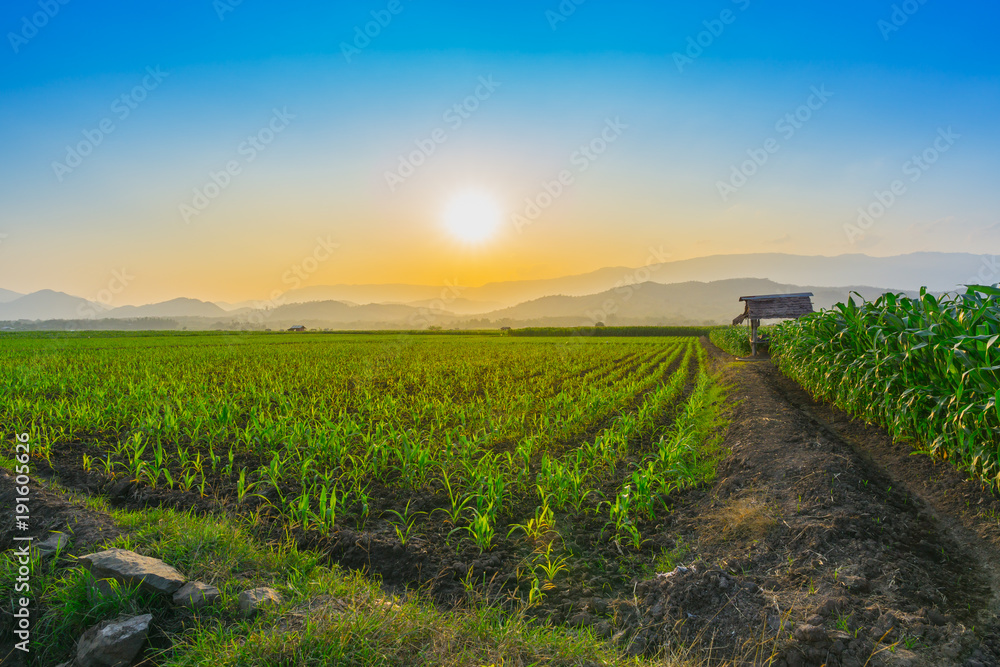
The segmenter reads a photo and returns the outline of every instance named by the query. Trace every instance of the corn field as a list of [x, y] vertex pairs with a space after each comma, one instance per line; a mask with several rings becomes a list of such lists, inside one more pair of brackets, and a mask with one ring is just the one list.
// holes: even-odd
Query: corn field
[[[402, 545], [444, 522], [449, 540], [489, 551], [500, 538], [519, 532], [532, 541], [551, 533], [557, 512], [604, 516], [607, 534], [626, 548], [643, 544], [640, 527], [675, 492], [711, 478], [709, 445], [718, 426], [722, 392], [706, 371], [707, 354], [696, 338], [542, 339], [483, 336], [249, 335], [223, 336], [10, 336], [0, 343], [0, 419], [11, 431], [31, 433], [37, 452], [57, 468], [69, 467], [106, 480], [130, 480], [149, 488], [222, 499], [230, 509], [260, 510], [291, 528], [328, 534], [343, 525], [358, 529], [390, 525]], [[560, 562], [550, 547], [539, 550], [532, 572]], [[433, 497], [434, 511], [414, 511], [408, 499], [424, 503]]]
[[911, 441], [916, 449], [948, 460], [999, 491], [1000, 486], [1000, 288], [973, 286], [966, 293], [938, 298], [923, 291], [917, 300], [888, 294], [872, 302], [838, 304], [835, 308], [778, 325], [772, 332], [771, 352], [782, 371], [817, 396], [871, 423], [883, 424], [895, 437]]

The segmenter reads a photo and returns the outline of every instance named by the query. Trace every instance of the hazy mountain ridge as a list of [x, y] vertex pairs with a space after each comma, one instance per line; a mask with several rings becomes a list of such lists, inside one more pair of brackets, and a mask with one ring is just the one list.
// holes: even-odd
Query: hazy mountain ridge
[[[479, 287], [402, 285], [348, 285], [314, 286], [290, 291], [265, 308], [262, 301], [220, 305], [186, 297], [153, 304], [110, 308], [54, 290], [43, 290], [0, 302], [0, 321], [74, 321], [168, 319], [192, 328], [280, 328], [296, 324], [322, 328], [410, 328], [472, 326], [468, 323], [517, 325], [550, 321], [555, 327], [575, 323], [667, 324], [724, 323], [739, 314], [738, 296], [772, 292], [813, 291], [817, 308], [824, 308], [846, 298], [852, 289], [871, 299], [886, 291], [915, 291], [924, 284], [937, 293], [975, 280], [982, 267], [997, 266], [994, 257], [954, 253], [917, 253], [885, 258], [856, 255], [817, 257], [777, 254], [721, 255], [633, 268], [609, 267], [585, 274], [554, 279], [490, 283]], [[864, 287], [829, 286], [836, 276], [849, 276], [847, 283]], [[779, 280], [773, 276], [794, 275], [817, 280]], [[0, 298], [17, 293], [0, 289]], [[891, 284], [887, 289], [868, 285]]]
[[866, 286], [831, 288], [782, 284], [762, 279], [731, 279], [706, 283], [693, 281], [666, 285], [650, 282], [621, 287], [598, 294], [579, 297], [563, 296], [545, 297], [488, 314], [491, 319], [520, 321], [550, 318], [584, 317], [580, 324], [593, 324], [599, 321], [609, 324], [645, 324], [651, 318], [664, 320], [661, 324], [722, 324], [730, 321], [742, 312], [742, 305], [738, 300], [741, 295], [814, 292], [813, 304], [816, 309], [828, 308], [849, 296], [851, 292], [857, 292], [866, 298], [876, 298], [887, 290]]
[[0, 303], [6, 303], [14, 300], [24, 296], [23, 294], [9, 290], [4, 289], [0, 289]]
[[[476, 287], [467, 287], [457, 284], [433, 286], [421, 285], [330, 285], [306, 287], [286, 292], [280, 299], [282, 303], [334, 300], [360, 303], [406, 303], [466, 300], [471, 308], [483, 308], [481, 312], [514, 306], [524, 302], [551, 295], [582, 296], [599, 293], [624, 284], [649, 281], [664, 284], [687, 282], [706, 282], [742, 278], [768, 279], [778, 283], [832, 287], [854, 284], [883, 286], [890, 291], [918, 290], [922, 285], [937, 293], [952, 290], [965, 283], [980, 281], [979, 272], [985, 268], [987, 276], [998, 272], [996, 258], [989, 255], [926, 252], [888, 257], [873, 257], [861, 254], [849, 254], [830, 257], [794, 255], [781, 253], [758, 253], [738, 255], [719, 255], [651, 264], [643, 267], [607, 267], [586, 273], [549, 279], [495, 282]], [[993, 275], [991, 282], [1000, 281], [1000, 275]], [[651, 258], [662, 254], [651, 252]]]
[[187, 298], [179, 298], [164, 302], [139, 306], [122, 306], [113, 308], [65, 293], [51, 290], [41, 290], [4, 303], [0, 301], [0, 320], [8, 321], [25, 320], [85, 320], [108, 319], [133, 319], [157, 317], [211, 317], [226, 316], [227, 312], [213, 303]]
[[139, 306], [123, 306], [109, 310], [105, 316], [111, 318], [178, 317], [218, 317], [228, 315], [227, 311], [214, 303], [188, 298], [178, 298], [164, 302]]
[[584, 296], [549, 296], [477, 316], [464, 316], [449, 311], [395, 304], [352, 305], [336, 301], [321, 301], [283, 305], [269, 310], [245, 311], [237, 316], [223, 311], [221, 316], [148, 316], [131, 318], [122, 316], [91, 319], [69, 318], [48, 320], [49, 328], [113, 328], [116, 321], [123, 328], [252, 329], [285, 329], [294, 325], [303, 325], [311, 329], [362, 329], [489, 328], [503, 326], [591, 326], [599, 322], [611, 325], [662, 325], [727, 324], [743, 310], [738, 297], [751, 294], [813, 291], [816, 309], [828, 307], [856, 292], [867, 298], [875, 298], [885, 291], [874, 287], [825, 288], [781, 284], [762, 279], [743, 280], [737, 279], [709, 283], [691, 282], [666, 285], [647, 282]]
[[51, 290], [45, 289], [22, 296], [5, 303], [0, 303], [0, 320], [19, 320], [23, 319], [32, 320], [57, 319], [88, 319], [98, 312], [103, 311], [103, 307], [79, 297]]

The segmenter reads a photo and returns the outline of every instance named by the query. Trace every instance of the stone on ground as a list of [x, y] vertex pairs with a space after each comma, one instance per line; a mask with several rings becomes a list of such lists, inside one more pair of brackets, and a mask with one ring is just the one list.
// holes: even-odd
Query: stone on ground
[[139, 616], [122, 618], [103, 622], [87, 630], [81, 637], [77, 645], [76, 667], [126, 667], [132, 663], [144, 645], [152, 618], [149, 613]]
[[220, 598], [221, 594], [218, 588], [199, 581], [196, 581], [187, 583], [174, 593], [173, 598], [173, 604], [194, 609], [199, 609], [214, 603]]
[[238, 599], [240, 611], [244, 613], [253, 613], [265, 605], [277, 604], [281, 604], [281, 595], [275, 590], [268, 587], [262, 587], [244, 591], [239, 594]]
[[171, 594], [178, 590], [186, 581], [185, 577], [177, 570], [158, 559], [142, 556], [133, 552], [121, 549], [108, 549], [108, 550], [80, 557], [79, 561], [99, 580], [112, 579], [126, 585], [139, 585], [146, 591], [163, 594]]
[[41, 556], [46, 557], [65, 551], [70, 542], [69, 536], [61, 532], [57, 532], [51, 534], [44, 540], [36, 544], [34, 548], [38, 550]]

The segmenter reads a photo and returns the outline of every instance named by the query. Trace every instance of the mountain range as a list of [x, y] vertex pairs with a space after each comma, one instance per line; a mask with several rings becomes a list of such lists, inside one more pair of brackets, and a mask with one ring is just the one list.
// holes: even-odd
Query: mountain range
[[[717, 255], [670, 262], [652, 262], [642, 267], [608, 267], [582, 274], [551, 279], [495, 282], [472, 288], [456, 284], [433, 286], [391, 284], [385, 285], [338, 285], [310, 286], [286, 292], [280, 300], [284, 303], [335, 300], [361, 304], [374, 303], [410, 303], [420, 301], [463, 299], [483, 313], [551, 295], [582, 296], [602, 292], [624, 283], [652, 281], [660, 283], [707, 282], [739, 278], [765, 278], [778, 283], [835, 287], [846, 285], [877, 285], [891, 291], [919, 290], [920, 286], [936, 292], [952, 291], [961, 285], [982, 280], [977, 274], [985, 267], [988, 274], [1000, 272], [996, 257], [961, 253], [940, 253], [926, 252], [888, 257], [873, 257], [861, 254], [850, 254], [831, 257], [765, 253], [734, 255]], [[650, 248], [650, 257], [664, 256], [663, 251]], [[989, 282], [1000, 281], [1000, 275], [993, 275]]]
[[179, 298], [160, 303], [112, 308], [61, 292], [43, 290], [25, 295], [0, 288], [0, 320], [17, 329], [28, 323], [51, 323], [51, 328], [88, 328], [101, 321], [101, 328], [182, 328], [201, 329], [284, 328], [298, 323], [313, 328], [374, 328], [407, 329], [431, 327], [584, 325], [602, 321], [608, 324], [700, 324], [728, 322], [742, 310], [737, 297], [747, 294], [813, 292], [816, 308], [827, 308], [856, 291], [870, 299], [888, 291], [914, 293], [923, 285], [936, 292], [952, 290], [967, 282], [996, 282], [996, 257], [951, 253], [920, 253], [882, 258], [858, 255], [831, 257], [772, 254], [724, 255], [652, 264], [638, 268], [610, 267], [579, 275], [543, 280], [496, 282], [477, 287], [406, 285], [324, 285], [291, 290], [272, 302], [213, 303], [190, 298]]

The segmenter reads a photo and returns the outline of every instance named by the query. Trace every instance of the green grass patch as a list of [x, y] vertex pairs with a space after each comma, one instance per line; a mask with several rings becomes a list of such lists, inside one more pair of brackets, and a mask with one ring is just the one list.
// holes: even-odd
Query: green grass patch
[[[111, 511], [112, 516], [122, 529], [130, 532], [96, 549], [120, 547], [165, 560], [191, 578], [215, 584], [223, 591], [221, 603], [193, 614], [173, 608], [167, 598], [120, 586], [104, 596], [91, 587], [92, 577], [69, 557], [32, 561], [32, 587], [38, 615], [33, 629], [31, 664], [50, 665], [72, 658], [76, 639], [91, 625], [125, 614], [153, 613], [153, 631], [170, 639], [172, 646], [153, 655], [153, 663], [165, 667], [204, 665], [224, 666], [325, 665], [470, 665], [582, 665], [637, 666], [655, 664], [624, 656], [619, 650], [588, 633], [544, 626], [526, 617], [523, 607], [504, 609], [494, 604], [476, 603], [445, 612], [416, 596], [403, 599], [389, 597], [372, 581], [359, 574], [322, 565], [320, 556], [285, 545], [268, 549], [251, 536], [247, 526], [216, 516], [201, 517], [172, 510], [151, 510], [147, 512]], [[238, 616], [236, 597], [241, 590], [262, 585], [274, 586], [284, 597], [283, 604], [251, 619]], [[16, 576], [16, 560], [8, 553], [0, 556], [0, 594], [10, 597]]]

